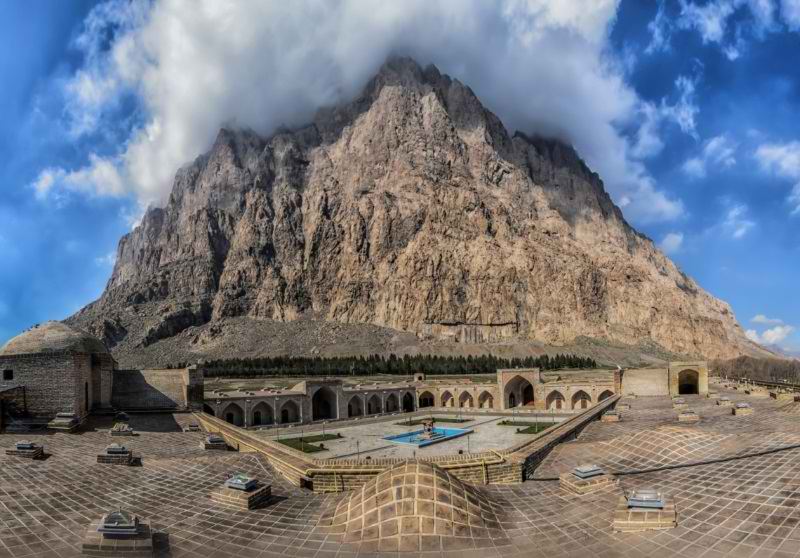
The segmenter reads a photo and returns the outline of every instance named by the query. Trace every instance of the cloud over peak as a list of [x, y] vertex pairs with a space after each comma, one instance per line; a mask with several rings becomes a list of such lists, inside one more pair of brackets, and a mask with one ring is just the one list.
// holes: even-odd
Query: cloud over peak
[[[547, 0], [455, 0], [376, 3], [365, 0], [269, 2], [264, 3], [199, 0], [190, 6], [177, 0], [136, 1], [110, 0], [94, 8], [76, 45], [84, 51], [85, 63], [66, 84], [65, 93], [73, 132], [78, 135], [95, 134], [109, 118], [118, 120], [123, 98], [134, 98], [138, 117], [119, 153], [94, 155], [85, 170], [46, 169], [37, 181], [37, 191], [83, 188], [84, 178], [98, 175], [108, 179], [104, 163], [114, 164], [123, 189], [145, 204], [165, 201], [176, 169], [209, 148], [220, 126], [235, 123], [268, 135], [281, 125], [298, 126], [309, 121], [317, 109], [352, 99], [390, 55], [408, 55], [423, 65], [431, 63], [470, 86], [509, 128], [553, 136], [573, 143], [584, 159], [601, 174], [611, 193], [632, 220], [643, 222], [676, 218], [683, 213], [682, 203], [659, 190], [622, 129], [641, 126], [641, 100], [626, 81], [623, 65], [608, 47], [608, 34], [617, 14], [618, 0], [579, 0], [558, 3]], [[673, 117], [682, 129], [694, 127], [692, 104], [678, 103]], [[94, 189], [99, 193], [117, 193], [120, 185], [115, 180]], [[679, 83], [681, 101], [692, 94], [693, 82]]]

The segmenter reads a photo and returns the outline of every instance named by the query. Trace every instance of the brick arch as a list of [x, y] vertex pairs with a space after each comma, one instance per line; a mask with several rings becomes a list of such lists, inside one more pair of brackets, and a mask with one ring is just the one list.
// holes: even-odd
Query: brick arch
[[605, 390], [600, 394], [598, 398], [598, 402], [600, 402], [608, 398], [613, 396], [615, 394], [610, 390]]
[[478, 400], [478, 404], [480, 408], [490, 408], [490, 409], [494, 407], [494, 398], [492, 394], [488, 391], [483, 391], [479, 396]]
[[467, 391], [463, 391], [459, 397], [459, 407], [470, 408], [474, 407], [474, 399], [471, 393]]
[[300, 409], [297, 403], [293, 400], [287, 400], [281, 405], [280, 420], [281, 424], [300, 422]]
[[320, 386], [314, 393], [312, 397], [312, 421], [334, 419], [338, 418], [337, 399], [336, 393], [329, 386]]
[[356, 417], [364, 415], [364, 410], [363, 401], [361, 395], [357, 394], [352, 396], [348, 402], [347, 406], [348, 412], [348, 417]]
[[445, 390], [441, 396], [441, 407], [454, 407], [454, 398], [452, 394], [449, 390]]
[[573, 410], [578, 409], [587, 409], [592, 403], [591, 396], [587, 392], [583, 390], [579, 390], [572, 395], [571, 401], [571, 405]]
[[431, 392], [426, 390], [421, 393], [418, 398], [418, 408], [432, 407], [436, 407], [436, 403], [435, 396]]
[[274, 415], [272, 406], [267, 401], [261, 401], [254, 406], [251, 410], [250, 424], [254, 426], [265, 425], [271, 425], [274, 421]]
[[546, 400], [546, 409], [551, 410], [561, 410], [566, 408], [566, 399], [562, 393], [558, 390], [553, 390], [547, 395]]
[[395, 412], [399, 410], [399, 404], [397, 394], [391, 392], [386, 398], [384, 405], [384, 411], [388, 413]]
[[382, 406], [380, 396], [377, 394], [373, 394], [367, 399], [367, 403], [366, 414], [369, 415], [378, 414], [382, 412]]
[[244, 416], [245, 416], [243, 408], [237, 402], [229, 402], [223, 409], [220, 414], [220, 418], [236, 426], [244, 426]]

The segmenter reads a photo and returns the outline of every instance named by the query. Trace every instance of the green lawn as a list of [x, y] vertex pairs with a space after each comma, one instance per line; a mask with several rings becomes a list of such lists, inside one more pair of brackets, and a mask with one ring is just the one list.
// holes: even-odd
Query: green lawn
[[522, 421], [517, 421], [503, 420], [497, 424], [504, 426], [510, 426], [517, 427], [517, 433], [526, 434], [536, 434], [554, 426], [554, 423], [546, 423]]
[[[470, 422], [474, 419], [460, 418], [449, 418], [445, 417], [441, 418], [437, 417], [434, 417], [434, 423], [461, 423]], [[418, 418], [418, 419], [403, 421], [399, 423], [395, 423], [396, 425], [411, 426], [421, 425], [430, 420], [430, 418]]]
[[313, 453], [326, 450], [326, 448], [320, 447], [317, 443], [335, 439], [340, 439], [343, 437], [338, 434], [322, 434], [299, 437], [285, 438], [277, 440], [280, 443], [297, 450], [307, 453]]

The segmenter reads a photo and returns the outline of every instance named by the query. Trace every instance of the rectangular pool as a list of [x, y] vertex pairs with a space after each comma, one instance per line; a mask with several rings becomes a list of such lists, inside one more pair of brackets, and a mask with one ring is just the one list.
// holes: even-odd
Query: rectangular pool
[[395, 443], [413, 445], [419, 447], [423, 447], [440, 442], [453, 439], [473, 432], [473, 429], [444, 428], [434, 427], [432, 432], [433, 436], [429, 437], [423, 435], [425, 430], [417, 430], [412, 432], [384, 437], [383, 439]]

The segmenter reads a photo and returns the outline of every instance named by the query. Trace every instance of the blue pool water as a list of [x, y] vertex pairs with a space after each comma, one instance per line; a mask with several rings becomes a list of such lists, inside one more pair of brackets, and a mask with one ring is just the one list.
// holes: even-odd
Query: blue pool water
[[423, 447], [440, 442], [456, 438], [474, 432], [470, 429], [446, 428], [433, 427], [434, 438], [427, 438], [421, 437], [425, 430], [419, 430], [407, 433], [389, 436], [382, 438], [393, 443], [408, 444]]

